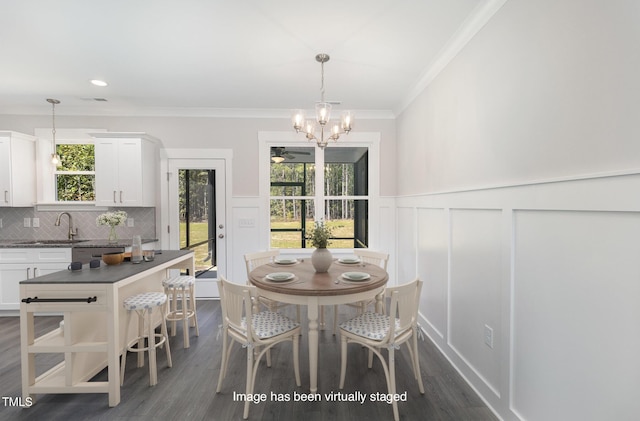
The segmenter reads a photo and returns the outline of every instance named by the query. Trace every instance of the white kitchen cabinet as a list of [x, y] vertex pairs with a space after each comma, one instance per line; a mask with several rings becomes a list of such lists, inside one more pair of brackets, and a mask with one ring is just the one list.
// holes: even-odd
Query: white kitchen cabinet
[[62, 270], [66, 270], [71, 260], [71, 248], [2, 248], [0, 251], [0, 310], [19, 310], [20, 299], [19, 284], [21, 281], [44, 275]]
[[36, 201], [35, 137], [15, 132], [7, 131], [0, 131], [0, 207], [31, 207]]
[[127, 207], [146, 206], [150, 207], [155, 205], [158, 182], [157, 166], [159, 159], [158, 141], [142, 133], [96, 133], [91, 135], [95, 140], [95, 176], [96, 198], [95, 202], [97, 206], [120, 206]]

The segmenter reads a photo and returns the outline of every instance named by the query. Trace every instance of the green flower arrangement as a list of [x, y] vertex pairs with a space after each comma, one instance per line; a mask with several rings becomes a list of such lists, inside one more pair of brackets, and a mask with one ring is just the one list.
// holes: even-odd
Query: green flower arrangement
[[307, 236], [307, 240], [309, 240], [312, 246], [318, 248], [327, 248], [332, 233], [332, 229], [325, 224], [324, 221], [315, 221], [313, 230], [310, 235]]

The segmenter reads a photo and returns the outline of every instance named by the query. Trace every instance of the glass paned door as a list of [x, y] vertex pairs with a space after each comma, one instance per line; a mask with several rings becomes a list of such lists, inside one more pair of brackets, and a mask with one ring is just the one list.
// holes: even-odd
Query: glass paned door
[[218, 295], [215, 283], [219, 273], [225, 274], [227, 258], [226, 249], [226, 237], [225, 192], [226, 188], [225, 177], [225, 163], [224, 159], [170, 158], [168, 162], [168, 176], [169, 192], [168, 209], [169, 213], [167, 229], [170, 249], [186, 249], [195, 251], [196, 276], [198, 280], [196, 291], [197, 297], [214, 297]]
[[189, 249], [195, 251], [196, 263], [196, 277], [217, 268], [215, 230], [216, 223], [215, 204], [215, 170], [205, 169], [180, 169], [178, 173], [179, 195], [179, 209], [180, 249]]

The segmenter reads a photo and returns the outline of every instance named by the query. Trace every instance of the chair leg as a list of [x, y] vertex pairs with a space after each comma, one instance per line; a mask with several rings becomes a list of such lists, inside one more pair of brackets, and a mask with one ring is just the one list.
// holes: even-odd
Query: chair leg
[[[247, 362], [246, 385], [246, 396], [252, 394], [253, 388], [253, 384], [252, 380], [253, 378], [253, 347], [247, 347]], [[249, 413], [250, 401], [246, 399], [244, 407], [243, 419], [247, 419]]]
[[223, 344], [221, 358], [221, 363], [218, 384], [216, 389], [216, 393], [219, 393], [221, 389], [222, 383], [226, 373], [226, 367], [228, 359], [227, 347], [228, 343], [228, 336], [226, 330], [223, 333]]
[[[388, 362], [389, 370], [389, 395], [394, 397], [396, 392], [395, 367], [395, 352], [393, 346], [389, 350], [389, 364]], [[396, 400], [393, 400], [392, 403], [394, 418], [395, 421], [399, 421], [398, 405]]]
[[301, 320], [301, 309], [300, 305], [297, 305], [296, 308], [296, 320], [299, 324]]
[[345, 379], [347, 363], [347, 337], [342, 334], [341, 341], [341, 369], [340, 376], [339, 389], [343, 389]]
[[413, 339], [413, 350], [412, 354], [413, 358], [414, 371], [418, 382], [419, 388], [421, 394], [425, 394], [419, 363], [419, 357], [418, 350], [417, 337], [416, 332], [414, 332]]
[[370, 349], [368, 349], [368, 368], [370, 369], [372, 368], [373, 360], [373, 351]]
[[338, 305], [334, 305], [334, 312], [333, 331], [333, 335], [335, 336], [337, 331], [337, 327], [338, 323], [337, 324], [338, 318]]

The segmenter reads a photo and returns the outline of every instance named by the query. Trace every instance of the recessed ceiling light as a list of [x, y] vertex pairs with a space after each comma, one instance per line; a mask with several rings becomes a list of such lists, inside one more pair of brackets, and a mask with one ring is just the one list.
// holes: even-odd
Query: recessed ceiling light
[[93, 85], [101, 87], [105, 87], [108, 86], [108, 83], [104, 81], [95, 79], [90, 81]]

